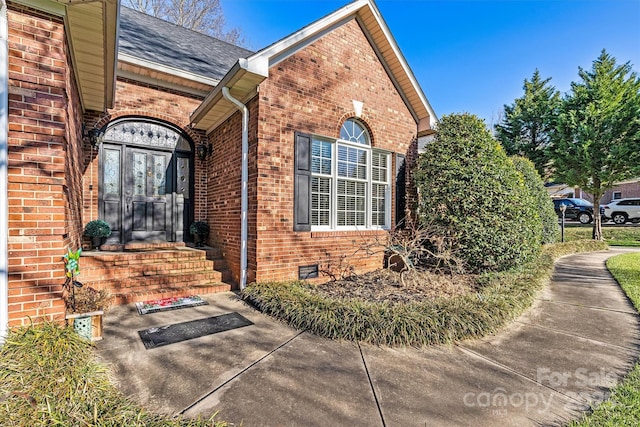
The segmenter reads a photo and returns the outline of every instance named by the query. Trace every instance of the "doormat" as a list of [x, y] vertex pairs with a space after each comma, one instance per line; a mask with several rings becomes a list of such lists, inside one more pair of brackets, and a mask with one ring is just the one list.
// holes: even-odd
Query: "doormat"
[[151, 349], [188, 340], [252, 325], [253, 323], [238, 313], [235, 312], [227, 314], [191, 321], [147, 329], [138, 332], [146, 349]]
[[193, 296], [171, 297], [143, 302], [137, 302], [136, 306], [140, 315], [141, 315], [163, 311], [183, 308], [204, 305], [208, 305], [208, 302], [197, 296]]

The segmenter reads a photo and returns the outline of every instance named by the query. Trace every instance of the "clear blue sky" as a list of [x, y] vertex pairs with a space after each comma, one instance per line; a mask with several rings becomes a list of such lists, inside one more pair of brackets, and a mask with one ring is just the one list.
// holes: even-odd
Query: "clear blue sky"
[[[462, 112], [470, 112], [484, 119], [488, 125], [496, 122], [505, 104], [510, 104], [523, 94], [523, 80], [530, 79], [536, 67], [544, 78], [551, 77], [551, 83], [563, 93], [569, 91], [571, 81], [578, 81], [578, 67], [589, 69], [604, 47], [620, 63], [630, 62], [637, 73], [640, 69], [640, 0], [377, 0], [376, 4], [437, 115]], [[227, 26], [240, 28], [248, 48], [258, 50], [351, 2], [346, 0], [221, 0]]]

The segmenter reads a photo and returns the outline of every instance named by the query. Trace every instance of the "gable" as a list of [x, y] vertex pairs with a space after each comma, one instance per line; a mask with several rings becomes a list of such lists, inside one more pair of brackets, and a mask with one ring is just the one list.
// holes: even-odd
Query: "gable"
[[358, 0], [319, 20], [243, 60], [238, 61], [232, 69], [192, 115], [191, 120], [196, 128], [209, 131], [233, 112], [235, 107], [222, 96], [222, 87], [226, 86], [235, 98], [245, 102], [255, 94], [258, 85], [268, 77], [271, 69], [279, 63], [319, 39], [348, 22], [356, 20], [362, 29], [377, 56], [418, 125], [418, 131], [424, 131], [432, 128], [437, 119], [426, 97], [422, 91], [374, 3], [370, 0]]
[[[417, 124], [411, 112], [371, 46], [357, 21], [353, 20], [348, 22], [286, 58], [270, 69], [270, 77], [260, 85], [259, 109], [260, 119], [260, 134], [268, 138], [277, 139], [277, 135], [267, 135], [272, 129], [270, 123], [286, 123], [287, 128], [336, 139], [340, 132], [340, 127], [346, 118], [353, 116], [356, 109], [354, 102], [360, 106], [357, 114], [369, 128], [373, 146], [391, 151], [407, 152], [408, 145], [416, 136]], [[285, 128], [278, 132], [288, 132]]]

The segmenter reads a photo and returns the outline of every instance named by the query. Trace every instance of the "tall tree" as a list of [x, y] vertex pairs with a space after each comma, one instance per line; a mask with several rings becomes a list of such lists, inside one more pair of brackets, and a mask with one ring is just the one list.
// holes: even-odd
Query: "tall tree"
[[225, 20], [220, 0], [124, 0], [124, 5], [149, 15], [157, 17], [195, 31], [201, 32], [236, 45], [244, 43], [238, 28], [234, 28], [229, 30], [225, 30]]
[[538, 70], [536, 69], [530, 81], [525, 79], [523, 87], [524, 91], [523, 97], [517, 98], [513, 104], [504, 106], [504, 112], [501, 122], [495, 126], [496, 137], [501, 143], [508, 155], [517, 155], [526, 157], [533, 162], [539, 174], [544, 178], [549, 176], [548, 169], [548, 155], [547, 150], [550, 143], [550, 135], [552, 127], [553, 117], [560, 102], [560, 93], [549, 83], [552, 78], [542, 79]]
[[617, 65], [615, 59], [604, 50], [593, 63], [592, 70], [588, 72], [579, 67], [580, 82], [572, 82], [570, 93], [565, 96], [562, 103], [553, 135], [553, 149], [551, 153], [556, 179], [572, 186], [578, 186], [594, 196], [594, 224], [592, 236], [598, 240], [602, 239], [601, 222], [599, 202], [603, 194], [617, 182], [640, 174], [640, 80], [629, 64]]

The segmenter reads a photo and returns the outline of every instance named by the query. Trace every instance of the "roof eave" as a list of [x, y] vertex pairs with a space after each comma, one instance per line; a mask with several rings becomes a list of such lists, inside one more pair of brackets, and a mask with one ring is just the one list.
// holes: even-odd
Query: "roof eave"
[[190, 120], [194, 128], [209, 132], [222, 118], [226, 117], [232, 112], [236, 110], [236, 107], [222, 95], [222, 88], [227, 87], [234, 98], [244, 101], [254, 94], [257, 86], [268, 77], [268, 66], [263, 60], [259, 59], [250, 60], [246, 59], [240, 59], [223, 78], [220, 82], [211, 92], [194, 112], [190, 115]]
[[433, 128], [437, 122], [437, 117], [434, 111], [395, 40], [380, 12], [372, 1], [365, 0], [366, 7], [361, 7], [358, 11], [358, 21], [377, 54], [393, 81], [418, 124], [418, 131], [421, 132]]
[[[351, 19], [356, 19], [364, 32], [417, 124], [417, 132], [421, 133], [433, 128], [437, 121], [437, 117], [395, 41], [374, 2], [370, 0], [357, 0], [316, 21], [245, 59], [241, 59], [227, 74], [219, 84], [191, 116], [191, 120], [196, 128], [209, 130], [212, 125], [220, 122], [220, 118], [227, 115], [234, 106], [222, 96], [222, 86], [228, 86], [235, 98], [243, 99], [250, 93], [254, 93], [257, 85], [269, 76], [269, 69]], [[233, 87], [239, 82], [243, 85], [250, 81], [258, 82], [251, 89], [244, 87], [240, 89]], [[209, 110], [218, 108], [220, 112], [212, 115]], [[225, 108], [219, 108], [218, 103], [227, 104]], [[214, 115], [217, 120], [212, 120]]]
[[74, 0], [15, 0], [15, 2], [52, 15], [60, 17], [64, 20], [66, 34], [70, 49], [71, 61], [77, 84], [83, 110], [92, 110], [103, 111], [113, 106], [115, 95], [116, 56], [117, 48], [119, 12], [119, 0], [96, 0], [92, 1]]

